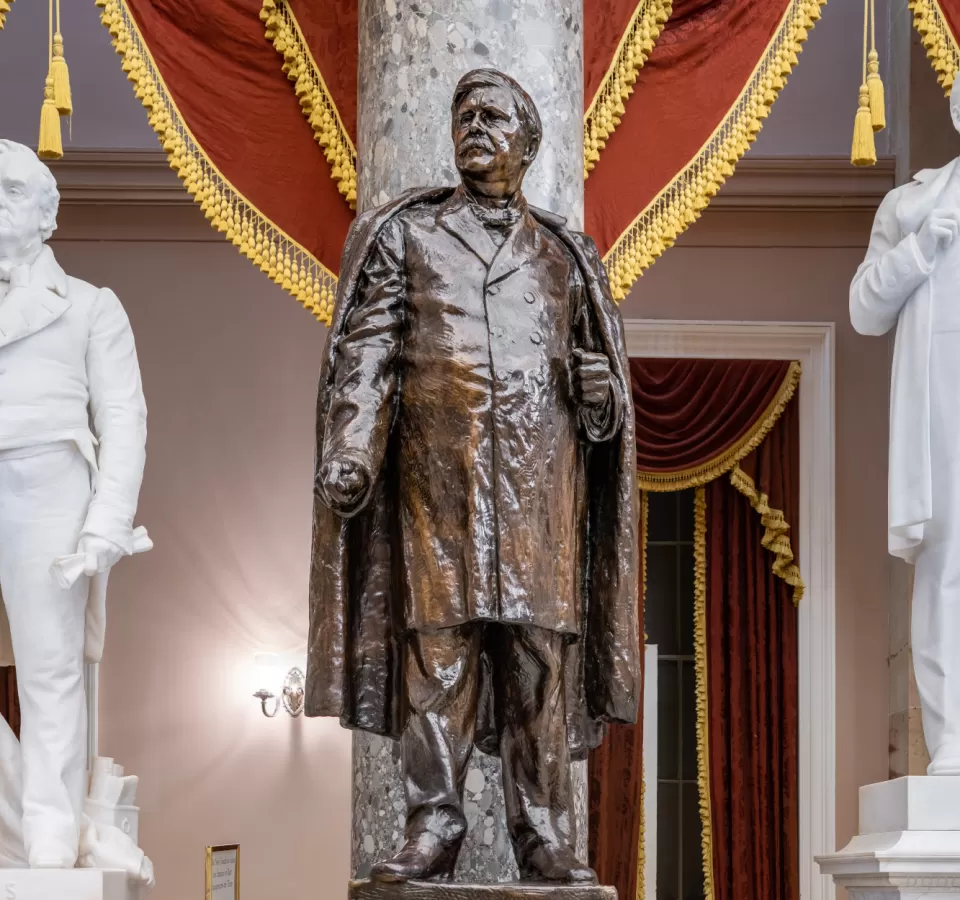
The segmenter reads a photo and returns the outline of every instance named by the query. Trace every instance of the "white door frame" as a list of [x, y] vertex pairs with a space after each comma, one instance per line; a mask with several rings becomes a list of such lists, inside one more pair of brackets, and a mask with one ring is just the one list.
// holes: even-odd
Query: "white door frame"
[[628, 319], [624, 321], [628, 354], [632, 357], [754, 359], [798, 360], [803, 366], [800, 391], [800, 493], [799, 524], [792, 524], [798, 537], [801, 569], [807, 589], [798, 611], [799, 698], [799, 836], [801, 900], [834, 900], [836, 893], [832, 878], [822, 875], [814, 857], [835, 852], [836, 794], [835, 586], [834, 324], [830, 323], [752, 322], [714, 322]]

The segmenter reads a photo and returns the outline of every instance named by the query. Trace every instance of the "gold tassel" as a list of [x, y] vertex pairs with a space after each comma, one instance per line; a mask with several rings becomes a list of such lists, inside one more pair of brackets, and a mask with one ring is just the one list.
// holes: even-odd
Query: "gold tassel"
[[878, 55], [876, 50], [871, 50], [869, 60], [867, 82], [869, 97], [869, 105], [873, 131], [878, 132], [886, 128], [884, 86], [879, 71]]
[[42, 159], [49, 159], [54, 160], [62, 158], [63, 154], [60, 121], [60, 116], [54, 100], [54, 80], [52, 74], [48, 74], [45, 83], [45, 97], [41, 112], [38, 148], [38, 156]]
[[874, 130], [870, 102], [870, 89], [868, 85], [868, 42], [871, 0], [864, 0], [863, 56], [862, 81], [859, 96], [859, 107], [856, 114], [851, 155], [851, 163], [856, 166], [873, 166], [877, 161], [874, 137]]
[[867, 73], [867, 83], [869, 90], [869, 99], [873, 130], [877, 133], [886, 127], [884, 88], [879, 72], [879, 58], [876, 48], [876, 21], [875, 0], [870, 0], [871, 36], [871, 48], [868, 58]]
[[865, 82], [860, 88], [859, 105], [855, 121], [851, 159], [852, 164], [856, 166], [873, 166], [877, 160], [875, 146], [873, 125], [870, 107], [868, 86]]
[[72, 115], [72, 99], [68, 67], [64, 55], [63, 38], [59, 31], [54, 35], [53, 56], [51, 64], [51, 73], [53, 77], [54, 97], [55, 106], [61, 115]]

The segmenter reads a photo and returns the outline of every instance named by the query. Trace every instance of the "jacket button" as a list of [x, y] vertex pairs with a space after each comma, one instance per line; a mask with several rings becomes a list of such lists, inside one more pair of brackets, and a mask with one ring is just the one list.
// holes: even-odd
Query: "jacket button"
[[536, 298], [533, 293], [528, 291], [524, 293], [524, 299], [527, 303], [532, 304], [535, 302]]
[[493, 285], [487, 288], [488, 295], [495, 296], [501, 291], [497, 285]]
[[530, 337], [531, 342], [536, 345], [540, 345], [543, 339], [541, 334], [538, 332], [533, 332]]

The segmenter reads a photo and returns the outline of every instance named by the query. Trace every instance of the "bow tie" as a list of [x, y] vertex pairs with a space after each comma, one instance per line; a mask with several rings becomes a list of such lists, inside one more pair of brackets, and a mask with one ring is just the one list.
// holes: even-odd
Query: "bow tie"
[[26, 264], [14, 265], [7, 263], [0, 262], [0, 282], [8, 282], [12, 288], [21, 287], [26, 286], [29, 282], [30, 270], [30, 266]]
[[470, 209], [484, 226], [505, 229], [513, 226], [519, 221], [524, 210], [515, 206], [507, 207], [502, 209], [486, 207], [476, 203], [470, 203]]

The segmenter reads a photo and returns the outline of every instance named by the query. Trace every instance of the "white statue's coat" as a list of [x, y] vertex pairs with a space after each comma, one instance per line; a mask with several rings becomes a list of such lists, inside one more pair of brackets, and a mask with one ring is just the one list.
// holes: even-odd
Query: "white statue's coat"
[[[9, 730], [0, 728], [0, 757], [6, 777], [0, 780], [0, 864], [16, 865], [24, 856], [31, 868], [72, 868], [79, 859], [86, 787], [86, 711], [83, 660], [99, 661], [103, 650], [106, 579], [111, 567], [124, 556], [150, 547], [145, 531], [133, 527], [145, 462], [146, 411], [132, 329], [116, 295], [65, 275], [46, 243], [54, 230], [59, 197], [53, 176], [29, 148], [0, 140], [0, 590], [5, 617], [2, 662], [15, 662], [21, 711], [20, 745]], [[99, 831], [90, 831], [81, 864], [102, 858], [98, 849], [119, 849]]]
[[[0, 303], [0, 451], [64, 441], [74, 442], [92, 469], [95, 490], [84, 519], [83, 533], [99, 535], [131, 553], [135, 550], [133, 523], [145, 464], [146, 410], [132, 330], [125, 312], [114, 294], [65, 275], [49, 247], [44, 247], [38, 260], [24, 272], [14, 275], [20, 280]], [[86, 624], [85, 659], [98, 663], [103, 651], [107, 573], [99, 573], [91, 579]], [[0, 665], [13, 664], [8, 625], [0, 619]]]
[[912, 562], [923, 539], [925, 526], [932, 516], [933, 483], [930, 438], [930, 357], [933, 326], [933, 304], [939, 288], [941, 302], [948, 302], [943, 295], [944, 289], [951, 298], [958, 291], [956, 287], [939, 283], [931, 263], [923, 259], [915, 237], [926, 215], [937, 205], [958, 166], [956, 160], [941, 170], [926, 170], [918, 173], [914, 181], [890, 192], [878, 209], [866, 257], [856, 274], [850, 290], [850, 318], [856, 330], [865, 335], [882, 335], [897, 326], [891, 393], [888, 523], [890, 553]]
[[[851, 285], [850, 314], [853, 326], [862, 334], [880, 335], [896, 328], [891, 390], [888, 504], [888, 537], [890, 553], [915, 565], [911, 631], [913, 660], [932, 775], [960, 775], [960, 161], [955, 160], [941, 169], [919, 172], [914, 181], [890, 192], [877, 212], [867, 254]], [[950, 103], [954, 121], [960, 128], [960, 91], [955, 91]]]

